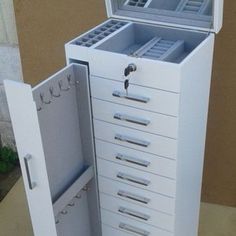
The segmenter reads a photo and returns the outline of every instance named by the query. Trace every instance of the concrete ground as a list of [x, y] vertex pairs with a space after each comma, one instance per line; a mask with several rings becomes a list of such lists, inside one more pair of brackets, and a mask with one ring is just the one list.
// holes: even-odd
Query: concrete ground
[[[20, 179], [13, 188], [4, 200], [0, 204], [0, 236], [33, 236], [26, 200], [22, 179]], [[201, 216], [200, 223], [199, 236], [236, 236], [236, 208], [233, 208], [210, 204], [202, 203], [201, 210]]]
[[16, 166], [13, 170], [8, 173], [2, 174], [1, 172], [0, 175], [0, 203], [3, 200], [8, 193], [18, 180], [21, 175], [21, 171], [19, 166]]

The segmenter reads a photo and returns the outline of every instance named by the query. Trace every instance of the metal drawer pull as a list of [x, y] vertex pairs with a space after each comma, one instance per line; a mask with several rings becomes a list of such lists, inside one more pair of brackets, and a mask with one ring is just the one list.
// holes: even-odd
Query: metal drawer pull
[[150, 216], [147, 215], [133, 210], [125, 208], [126, 207], [119, 207], [119, 210], [117, 210], [121, 213], [131, 216], [147, 221], [150, 219]]
[[151, 181], [139, 178], [126, 174], [120, 172], [120, 173], [117, 174], [117, 178], [118, 178], [129, 181], [135, 183], [145, 186], [147, 186], [151, 183], [149, 182]]
[[121, 190], [116, 194], [119, 196], [129, 199], [139, 202], [146, 204], [148, 204], [150, 201], [150, 199], [136, 195], [128, 192], [122, 191]]
[[32, 156], [28, 154], [28, 156], [27, 154], [24, 158], [24, 160], [26, 171], [28, 181], [29, 189], [32, 190], [36, 187], [36, 183], [34, 182], [32, 182], [29, 168], [29, 162], [32, 158]]
[[148, 147], [150, 144], [150, 142], [141, 140], [134, 138], [123, 135], [117, 134], [115, 135], [115, 139], [116, 139], [120, 141], [126, 142], [140, 146], [144, 147]]
[[150, 100], [150, 98], [145, 97], [137, 95], [132, 94], [128, 94], [128, 96], [125, 92], [115, 91], [114, 91], [112, 95], [115, 97], [124, 98], [130, 100], [144, 103], [148, 103]]
[[121, 154], [117, 154], [116, 157], [116, 159], [123, 161], [124, 161], [134, 164], [139, 165], [144, 167], [148, 167], [150, 164], [150, 162], [136, 158], [129, 156]]
[[129, 122], [132, 123], [138, 124], [140, 125], [147, 126], [151, 123], [150, 122], [149, 120], [141, 119], [143, 118], [138, 118], [131, 116], [118, 113], [117, 113], [114, 115], [114, 119], [116, 119]]
[[138, 228], [124, 223], [120, 223], [119, 226], [119, 228], [125, 230], [129, 232], [135, 233], [142, 236], [149, 236], [150, 234], [149, 232]]

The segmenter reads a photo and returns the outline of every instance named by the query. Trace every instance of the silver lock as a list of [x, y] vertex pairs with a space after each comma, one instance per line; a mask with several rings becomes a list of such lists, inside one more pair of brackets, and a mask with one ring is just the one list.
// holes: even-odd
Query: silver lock
[[124, 76], [126, 77], [131, 73], [136, 71], [137, 70], [137, 66], [133, 63], [132, 63], [128, 65], [129, 66], [125, 68], [124, 72]]

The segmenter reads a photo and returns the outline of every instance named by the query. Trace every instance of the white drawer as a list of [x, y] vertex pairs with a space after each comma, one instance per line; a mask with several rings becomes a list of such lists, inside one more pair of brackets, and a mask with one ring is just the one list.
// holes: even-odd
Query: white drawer
[[178, 128], [178, 118], [151, 112], [138, 109], [131, 107], [121, 105], [96, 99], [92, 99], [93, 109], [93, 115], [95, 119], [101, 120], [115, 124], [137, 129], [143, 131], [155, 134], [157, 134], [173, 138], [177, 138]]
[[162, 213], [137, 205], [121, 199], [110, 196], [109, 195], [100, 193], [100, 204], [101, 208], [123, 216], [128, 217], [146, 224], [153, 225], [151, 226], [162, 228], [169, 231], [173, 231], [174, 229], [174, 225], [175, 219], [173, 215], [169, 215], [164, 213]]
[[102, 176], [134, 186], [147, 190], [158, 193], [168, 196], [173, 197], [175, 196], [176, 186], [176, 181], [163, 177], [149, 173], [144, 172], [139, 170], [128, 167], [110, 162], [102, 159], [98, 159], [97, 162], [98, 169], [98, 173], [101, 177]]
[[180, 91], [181, 73], [181, 68], [178, 64], [158, 61], [156, 60], [151, 60], [143, 58], [137, 58], [115, 53], [108, 52], [100, 50], [96, 50], [96, 54], [94, 54], [90, 59], [90, 71], [91, 75], [96, 76], [117, 80], [124, 81], [124, 71], [126, 67], [130, 64], [136, 64], [137, 70], [129, 75], [131, 83], [143, 86], [147, 86], [161, 89], [169, 91], [178, 92]]
[[119, 145], [113, 144], [96, 139], [95, 138], [96, 150], [96, 156], [103, 159], [134, 168], [147, 172], [171, 178], [176, 180], [176, 161], [143, 152], [128, 148]]
[[95, 137], [104, 141], [110, 142], [142, 151], [169, 158], [176, 159], [177, 153], [177, 140], [169, 138], [148, 133], [144, 133], [143, 131], [139, 131], [134, 129], [122, 127], [117, 125], [110, 124], [102, 121], [94, 120], [94, 125]]
[[[173, 236], [173, 233], [145, 224], [127, 217], [122, 216], [108, 211], [103, 209], [101, 209], [101, 211], [102, 223], [110, 226], [116, 229], [121, 230], [124, 232], [129, 233], [132, 235], [139, 236]], [[106, 236], [111, 236], [112, 234], [108, 235]], [[122, 236], [122, 233], [121, 235], [118, 236]]]
[[109, 179], [101, 176], [100, 175], [98, 179], [99, 185], [99, 191], [103, 193], [109, 194], [112, 196], [120, 198], [132, 203], [133, 203], [158, 211], [170, 214], [175, 214], [175, 199], [170, 197], [163, 196], [163, 195], [144, 190], [127, 184], [112, 180]]
[[90, 80], [91, 84], [91, 94], [93, 98], [97, 98], [103, 100], [125, 105], [145, 110], [174, 116], [178, 116], [179, 108], [179, 94], [164, 91], [160, 90], [142, 87], [140, 86], [130, 85], [128, 91], [128, 97], [125, 96], [126, 92], [124, 89], [124, 83], [116, 81], [91, 76]]
[[132, 233], [130, 234], [131, 233], [127, 233], [123, 231], [115, 229], [110, 226], [103, 224], [102, 225], [102, 236], [127, 236], [136, 235]]

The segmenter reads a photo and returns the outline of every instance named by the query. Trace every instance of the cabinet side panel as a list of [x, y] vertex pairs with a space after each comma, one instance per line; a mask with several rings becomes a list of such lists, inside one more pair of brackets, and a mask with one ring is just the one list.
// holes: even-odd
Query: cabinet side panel
[[223, 12], [224, 6], [224, 0], [215, 0], [214, 3], [214, 27], [216, 34], [217, 32], [218, 34], [221, 29], [223, 24], [223, 16], [224, 10]]
[[197, 236], [199, 217], [202, 178], [206, 132], [208, 109], [212, 64], [214, 40], [214, 34], [211, 34], [193, 53], [191, 57], [182, 64], [182, 74], [179, 119], [179, 138], [177, 162], [177, 183], [176, 206], [176, 213], [175, 236]]
[[[4, 81], [13, 128], [23, 177], [30, 213], [35, 236], [57, 236], [51, 198], [44, 154], [36, 107], [32, 95], [31, 86], [11, 81]], [[31, 180], [36, 185], [30, 190], [29, 182], [30, 180], [27, 175], [27, 171], [25, 163], [25, 158], [28, 154], [32, 157], [28, 161]]]
[[[93, 165], [96, 173], [96, 163], [94, 145], [94, 138], [92, 122], [92, 114], [90, 94], [90, 88], [88, 70], [87, 66], [83, 65], [77, 65], [74, 68], [74, 72], [76, 76], [80, 78], [85, 78], [81, 79], [78, 87], [79, 91], [78, 90], [77, 102], [79, 113], [79, 119], [81, 135], [82, 149], [85, 161], [89, 165]], [[94, 178], [90, 182], [88, 186], [89, 188], [88, 201], [88, 205], [90, 213], [91, 227], [91, 236], [101, 236], [100, 212], [99, 207], [98, 190], [97, 175], [95, 174]]]

